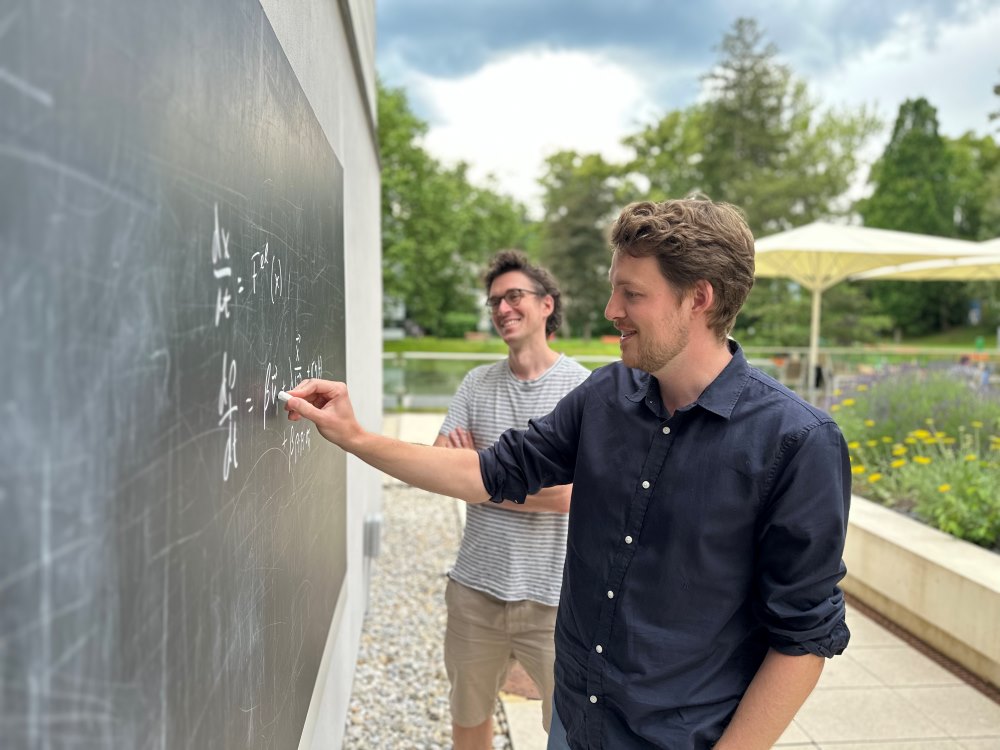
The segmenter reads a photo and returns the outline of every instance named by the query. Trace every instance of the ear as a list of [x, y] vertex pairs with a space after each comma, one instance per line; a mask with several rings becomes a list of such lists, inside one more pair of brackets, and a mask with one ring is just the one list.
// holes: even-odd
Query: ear
[[542, 299], [543, 304], [543, 308], [545, 312], [546, 317], [552, 313], [554, 309], [554, 298], [550, 295], [546, 294]]
[[714, 289], [709, 281], [703, 279], [697, 281], [688, 294], [690, 301], [692, 313], [696, 313], [707, 314], [711, 309], [714, 303]]

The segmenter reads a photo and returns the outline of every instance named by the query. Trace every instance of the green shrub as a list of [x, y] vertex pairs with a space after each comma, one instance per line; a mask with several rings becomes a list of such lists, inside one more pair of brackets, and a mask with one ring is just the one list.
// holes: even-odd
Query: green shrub
[[444, 315], [442, 326], [442, 335], [447, 338], [463, 338], [466, 332], [476, 331], [479, 317], [473, 313], [449, 312]]
[[830, 407], [847, 439], [851, 457], [855, 493], [915, 515], [932, 526], [953, 535], [988, 548], [1000, 549], [1000, 399], [973, 388], [951, 374], [924, 372], [886, 378], [837, 395], [839, 400]]

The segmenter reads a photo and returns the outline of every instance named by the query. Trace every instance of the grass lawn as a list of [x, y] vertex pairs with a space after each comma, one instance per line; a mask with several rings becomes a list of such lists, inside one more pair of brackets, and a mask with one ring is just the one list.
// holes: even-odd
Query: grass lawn
[[[411, 338], [383, 341], [383, 349], [385, 353], [408, 352], [488, 353], [506, 353], [507, 349], [502, 339], [496, 336], [491, 336], [483, 340], [445, 339], [429, 337]], [[619, 348], [616, 337], [613, 343], [606, 343], [598, 339], [588, 340], [569, 338], [557, 338], [551, 343], [554, 350], [572, 355], [594, 355], [615, 357], [619, 356]]]

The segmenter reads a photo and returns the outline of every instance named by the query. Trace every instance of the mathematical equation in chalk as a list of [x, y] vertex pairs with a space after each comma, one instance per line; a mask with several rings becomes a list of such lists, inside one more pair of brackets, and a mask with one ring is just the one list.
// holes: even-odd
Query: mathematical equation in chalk
[[[236, 358], [226, 350], [221, 351], [221, 369], [217, 402], [218, 427], [222, 430], [224, 442], [222, 473], [223, 481], [227, 481], [240, 466], [239, 440], [237, 416], [242, 413], [251, 414], [255, 412], [262, 430], [273, 430], [279, 426], [273, 421], [282, 417], [276, 396], [279, 391], [292, 389], [304, 379], [323, 376], [323, 363], [321, 354], [305, 362], [302, 353], [302, 334], [294, 333], [293, 351], [281, 361], [266, 361], [258, 372], [251, 373], [251, 381], [260, 384], [251, 387], [252, 395], [242, 395], [239, 388], [240, 368]], [[282, 298], [286, 285], [283, 275], [281, 258], [272, 252], [267, 241], [249, 255], [250, 269], [246, 280], [234, 272], [234, 260], [230, 252], [230, 231], [220, 221], [218, 203], [214, 208], [214, 226], [210, 246], [211, 272], [215, 283], [214, 328], [230, 326], [232, 305], [241, 297], [260, 297], [274, 305]], [[290, 424], [282, 430], [280, 445], [287, 457], [289, 472], [311, 448], [311, 430], [306, 426]]]

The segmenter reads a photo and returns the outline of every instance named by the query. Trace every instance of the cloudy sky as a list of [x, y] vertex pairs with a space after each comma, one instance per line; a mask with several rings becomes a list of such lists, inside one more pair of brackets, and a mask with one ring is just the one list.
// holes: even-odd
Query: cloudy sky
[[[405, 87], [416, 112], [431, 125], [424, 145], [445, 162], [464, 160], [472, 165], [474, 179], [494, 175], [501, 189], [536, 207], [540, 191], [536, 183], [544, 156], [563, 147], [621, 158], [620, 138], [670, 110], [687, 106], [699, 97], [700, 77], [718, 57], [717, 46], [737, 16], [754, 17], [795, 73], [808, 82], [811, 92], [827, 107], [871, 105], [889, 129], [903, 99], [924, 96], [937, 108], [943, 134], [957, 136], [968, 130], [982, 134], [997, 131], [987, 114], [1000, 106], [991, 88], [1000, 81], [1000, 0], [699, 0], [378, 0], [378, 69], [387, 85]], [[876, 156], [884, 140], [871, 147]]]

